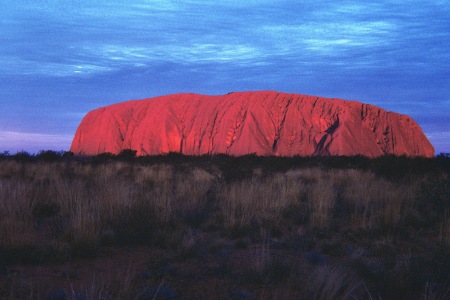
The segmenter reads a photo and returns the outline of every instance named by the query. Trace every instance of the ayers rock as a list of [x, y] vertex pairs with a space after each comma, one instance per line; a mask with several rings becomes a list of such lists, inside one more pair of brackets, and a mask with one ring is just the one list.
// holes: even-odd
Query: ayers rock
[[93, 110], [86, 115], [79, 126], [73, 140], [71, 151], [79, 155], [95, 155], [106, 152], [117, 154], [125, 149], [137, 150], [137, 155], [154, 155], [172, 152], [178, 152], [188, 155], [198, 155], [223, 153], [236, 156], [254, 153], [258, 155], [295, 156], [328, 155], [361, 155], [373, 157], [387, 154], [430, 157], [434, 155], [434, 149], [418, 125], [410, 117], [359, 102], [269, 91], [235, 92], [220, 96], [210, 96], [195, 94], [177, 94], [120, 103]]

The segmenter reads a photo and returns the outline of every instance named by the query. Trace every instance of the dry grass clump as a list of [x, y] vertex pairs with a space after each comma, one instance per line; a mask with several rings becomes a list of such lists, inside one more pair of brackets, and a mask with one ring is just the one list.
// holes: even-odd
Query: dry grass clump
[[[246, 292], [234, 291], [230, 295], [247, 295], [246, 291], [261, 298], [279, 295], [312, 299], [361, 299], [374, 297], [391, 298], [413, 297], [422, 294], [425, 300], [445, 294], [448, 278], [450, 230], [450, 181], [447, 173], [431, 174], [417, 173], [399, 176], [382, 176], [375, 171], [351, 168], [291, 167], [279, 171], [272, 166], [258, 165], [256, 159], [238, 160], [244, 165], [232, 166], [223, 158], [197, 164], [176, 157], [177, 163], [154, 163], [118, 160], [96, 161], [25, 161], [8, 159], [0, 160], [0, 298], [15, 294], [2, 280], [2, 267], [18, 263], [41, 264], [68, 261], [76, 258], [102, 255], [107, 247], [142, 245], [165, 252], [170, 259], [170, 266], [177, 265], [188, 269], [203, 263], [207, 264], [199, 277], [215, 277], [216, 285], [245, 286]], [[81, 291], [83, 297], [104, 298], [154, 297], [158, 290], [158, 284], [145, 291], [136, 289], [130, 276], [94, 282]], [[159, 266], [151, 270], [151, 279], [175, 275]], [[66, 299], [76, 298], [75, 290], [64, 289]], [[36, 298], [35, 289], [30, 288], [24, 297]], [[181, 282], [193, 274], [185, 274], [170, 283]], [[172, 290], [165, 287], [165, 293], [172, 295]]]
[[416, 182], [395, 184], [382, 178], [377, 178], [373, 173], [351, 170], [347, 172], [348, 180], [344, 190], [343, 197], [345, 204], [351, 208], [351, 219], [353, 228], [366, 229], [372, 229], [378, 226], [393, 227], [399, 224], [402, 218], [410, 214], [414, 208], [418, 185]]
[[31, 195], [36, 188], [20, 181], [18, 184], [5, 180], [0, 180], [0, 242], [6, 247], [18, 246], [18, 247], [26, 245], [30, 239], [33, 239], [32, 220], [32, 203], [28, 203], [24, 201], [20, 201], [20, 199], [25, 199]]
[[313, 269], [308, 276], [307, 281], [307, 286], [306, 290], [308, 295], [308, 299], [361, 299], [363, 295], [364, 297], [371, 298], [364, 289], [363, 283], [351, 270], [347, 270], [343, 268], [326, 266], [320, 266]]
[[311, 226], [318, 228], [326, 227], [330, 225], [330, 220], [331, 220], [336, 201], [337, 195], [333, 180], [320, 177], [318, 177], [314, 183], [310, 183], [310, 187], [308, 195], [308, 199], [310, 210], [310, 222]]
[[277, 224], [281, 221], [283, 211], [289, 206], [298, 202], [303, 191], [303, 183], [285, 174], [276, 174], [272, 177], [260, 177], [258, 176], [238, 182], [234, 182], [227, 184], [224, 183], [219, 187], [218, 198], [220, 209], [220, 214], [226, 227], [230, 228], [237, 227], [244, 228], [250, 226], [252, 223], [260, 225], [271, 223]]
[[[22, 162], [4, 161], [1, 169], [0, 186], [0, 239], [4, 248], [15, 248], [38, 243], [42, 246], [42, 238], [52, 244], [92, 245], [92, 252], [102, 240], [124, 239], [130, 242], [129, 234], [136, 240], [150, 241], [155, 228], [164, 224], [180, 222], [198, 225], [204, 222], [221, 223], [225, 228], [276, 227], [283, 223], [286, 215], [291, 215], [294, 220], [314, 228], [329, 228], [335, 224], [335, 214], [339, 207], [349, 213], [344, 217], [349, 219], [351, 228], [355, 230], [367, 230], [383, 228], [395, 228], [410, 216], [421, 214], [417, 210], [416, 199], [420, 186], [418, 180], [405, 183], [394, 183], [368, 172], [350, 169], [346, 170], [294, 169], [283, 173], [265, 174], [260, 170], [255, 171], [251, 177], [236, 181], [223, 181], [220, 174], [196, 167], [184, 171], [175, 170], [174, 166], [162, 164], [148, 165], [134, 165], [128, 162], [112, 162], [107, 164], [43, 163], [27, 164]], [[441, 238], [448, 241], [449, 222], [447, 211], [440, 224]]]
[[0, 244], [2, 248], [11, 250], [26, 247], [41, 247], [56, 243], [68, 243], [78, 255], [90, 255], [95, 253], [102, 239], [123, 239], [130, 242], [126, 235], [134, 235], [136, 239], [149, 240], [154, 223], [167, 223], [187, 214], [201, 211], [205, 201], [205, 195], [215, 177], [203, 170], [194, 169], [184, 174], [175, 174], [172, 167], [164, 165], [145, 167], [138, 167], [122, 162], [100, 165], [63, 165], [55, 163], [25, 165], [13, 161], [6, 164], [8, 171], [0, 177]]

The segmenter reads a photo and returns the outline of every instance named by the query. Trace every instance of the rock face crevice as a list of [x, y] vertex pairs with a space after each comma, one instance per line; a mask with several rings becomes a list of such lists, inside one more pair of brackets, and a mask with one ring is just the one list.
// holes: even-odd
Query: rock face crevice
[[70, 151], [80, 155], [95, 155], [106, 152], [117, 154], [126, 149], [136, 150], [138, 155], [154, 155], [172, 152], [180, 152], [187, 155], [217, 154], [242, 155], [248, 154], [285, 156], [336, 155], [360, 155], [374, 157], [387, 154], [430, 157], [434, 155], [434, 149], [418, 125], [408, 116], [386, 111], [378, 107], [354, 101], [343, 100], [270, 91], [236, 92], [220, 96], [209, 96], [194, 94], [178, 94], [125, 102], [112, 105], [91, 111], [84, 117], [75, 134]]

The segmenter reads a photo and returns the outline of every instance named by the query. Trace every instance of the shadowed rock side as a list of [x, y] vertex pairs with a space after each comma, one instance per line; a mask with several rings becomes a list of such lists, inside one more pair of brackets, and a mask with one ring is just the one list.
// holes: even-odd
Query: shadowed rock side
[[260, 155], [293, 156], [328, 155], [362, 155], [374, 157], [386, 154], [433, 157], [434, 150], [420, 128], [410, 117], [387, 111], [374, 106], [351, 101], [268, 91], [260, 92], [237, 92], [219, 96], [210, 96], [194, 94], [178, 94], [125, 102], [97, 109], [88, 113], [82, 121], [77, 130], [70, 151], [80, 155], [94, 155], [106, 152], [117, 154], [124, 149], [135, 149], [138, 155], [152, 155], [173, 152], [195, 155], [223, 153], [237, 156], [253, 153]]

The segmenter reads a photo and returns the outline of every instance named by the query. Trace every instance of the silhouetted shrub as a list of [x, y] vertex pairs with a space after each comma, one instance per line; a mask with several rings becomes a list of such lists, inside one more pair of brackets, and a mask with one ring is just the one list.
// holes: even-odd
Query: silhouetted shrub
[[75, 155], [74, 154], [73, 152], [67, 151], [62, 153], [61, 158], [65, 159], [63, 160], [68, 160], [73, 159]]
[[61, 158], [63, 154], [63, 151], [58, 152], [50, 150], [44, 151], [45, 150], [42, 150], [36, 155], [36, 159], [40, 161], [51, 162], [53, 162]]
[[20, 151], [22, 152], [18, 152], [13, 156], [16, 161], [21, 162], [29, 162], [33, 160], [34, 158], [34, 156], [29, 153], [25, 151]]
[[136, 156], [137, 151], [136, 150], [128, 149], [124, 149], [117, 155], [117, 159], [118, 158], [122, 160], [130, 161], [134, 159]]
[[111, 161], [117, 158], [118, 157], [114, 154], [107, 152], [105, 152], [92, 157], [87, 157], [88, 161], [91, 161], [95, 163], [105, 163], [109, 161]]
[[5, 151], [2, 153], [0, 153], [0, 159], [2, 159], [9, 158], [10, 156], [10, 155], [9, 151]]

